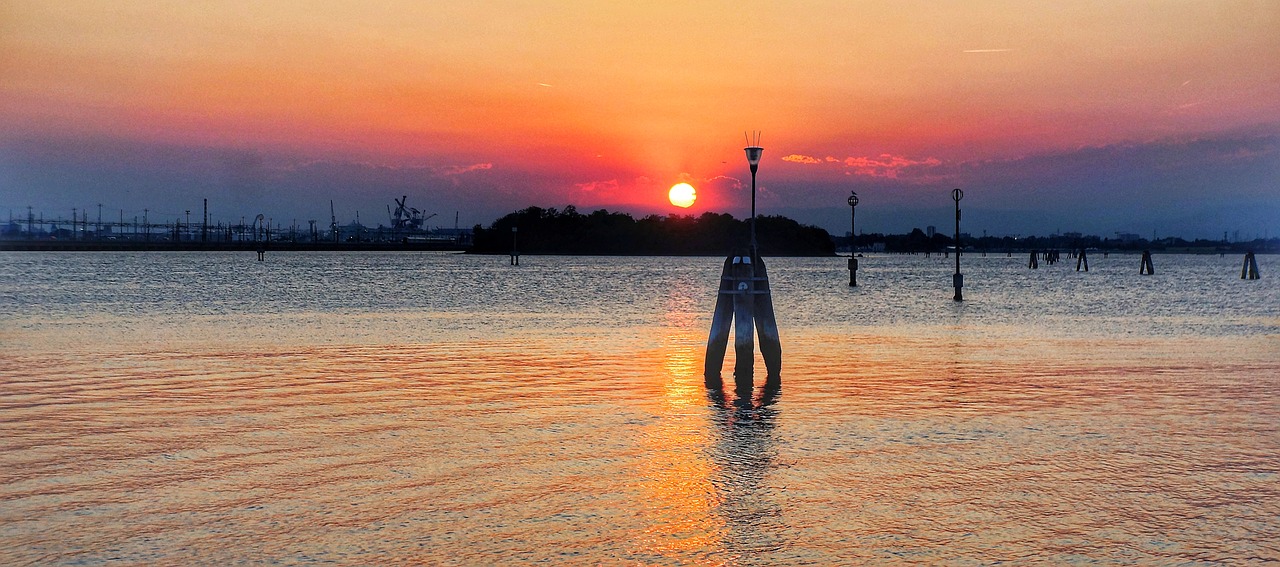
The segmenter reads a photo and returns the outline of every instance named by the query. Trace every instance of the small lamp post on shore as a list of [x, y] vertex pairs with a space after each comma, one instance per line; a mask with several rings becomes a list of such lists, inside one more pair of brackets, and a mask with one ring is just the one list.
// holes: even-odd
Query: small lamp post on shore
[[855, 256], [856, 248], [855, 244], [856, 240], [856, 207], [859, 203], [859, 199], [856, 192], [851, 191], [851, 195], [848, 197], [847, 202], [851, 208], [850, 258], [848, 262], [848, 267], [850, 274], [850, 279], [849, 286], [853, 287], [857, 286], [856, 274], [858, 267], [858, 262]]
[[963, 276], [960, 267], [960, 257], [961, 253], [960, 240], [960, 229], [961, 211], [958, 204], [964, 195], [963, 191], [956, 187], [952, 192], [952, 197], [955, 202], [955, 237], [954, 241], [955, 247], [956, 268], [953, 278], [953, 285], [955, 290], [954, 301], [962, 301]]

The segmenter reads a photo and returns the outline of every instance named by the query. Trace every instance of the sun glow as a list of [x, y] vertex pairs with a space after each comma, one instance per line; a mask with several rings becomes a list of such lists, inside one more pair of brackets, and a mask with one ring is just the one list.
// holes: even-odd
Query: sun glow
[[678, 207], [687, 208], [693, 205], [697, 198], [696, 189], [689, 184], [684, 182], [673, 185], [669, 192], [669, 199], [672, 204]]

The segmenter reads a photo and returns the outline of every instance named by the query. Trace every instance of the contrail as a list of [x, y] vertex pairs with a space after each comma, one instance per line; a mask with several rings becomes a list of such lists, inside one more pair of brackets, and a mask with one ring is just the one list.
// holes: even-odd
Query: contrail
[[1011, 49], [972, 49], [970, 50], [964, 50], [963, 53], [987, 53], [1008, 52], [1013, 50]]

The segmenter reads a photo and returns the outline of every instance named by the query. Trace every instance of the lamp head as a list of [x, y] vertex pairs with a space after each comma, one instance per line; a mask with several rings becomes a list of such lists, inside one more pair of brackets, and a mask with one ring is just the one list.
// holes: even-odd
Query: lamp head
[[958, 188], [952, 190], [952, 194], [953, 200], [957, 202], [957, 203], [963, 198], [964, 194], [962, 190]]
[[757, 168], [762, 156], [763, 148], [759, 146], [749, 146], [744, 148], [749, 165], [754, 169]]
[[847, 199], [848, 204], [852, 207], [856, 207], [859, 203], [859, 199], [855, 193], [850, 194], [852, 195]]

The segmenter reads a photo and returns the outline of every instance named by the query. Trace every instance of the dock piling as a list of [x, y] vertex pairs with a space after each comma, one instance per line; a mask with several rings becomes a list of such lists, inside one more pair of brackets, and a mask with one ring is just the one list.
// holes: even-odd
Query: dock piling
[[1151, 253], [1149, 250], [1144, 250], [1141, 258], [1140, 275], [1154, 275], [1154, 268]]
[[763, 260], [757, 254], [753, 256], [754, 264], [754, 292], [755, 322], [762, 356], [767, 371], [766, 386], [773, 387], [780, 385], [781, 349], [779, 332], [774, 312], [766, 266]]
[[708, 387], [718, 387], [722, 384], [721, 373], [724, 358], [727, 348], [727, 343], [734, 313], [733, 306], [733, 299], [734, 281], [731, 275], [731, 268], [734, 257], [730, 256], [725, 259], [711, 325], [704, 364], [704, 376]]
[[754, 354], [754, 310], [755, 304], [753, 296], [754, 284], [753, 267], [750, 256], [736, 256], [731, 269], [734, 288], [733, 302], [734, 326], [734, 345], [736, 358], [734, 372], [735, 383], [738, 390], [750, 390], [753, 376]]
[[1260, 275], [1254, 252], [1251, 250], [1246, 252], [1241, 273], [1241, 279], [1255, 280], [1260, 279]]

